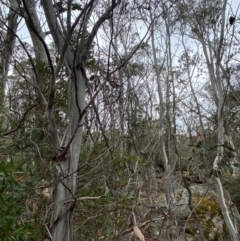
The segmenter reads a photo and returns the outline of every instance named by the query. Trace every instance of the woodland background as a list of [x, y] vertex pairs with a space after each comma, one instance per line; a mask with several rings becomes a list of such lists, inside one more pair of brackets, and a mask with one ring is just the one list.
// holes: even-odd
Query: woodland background
[[240, 240], [239, 229], [240, 191], [239, 187], [240, 145], [239, 127], [240, 119], [240, 32], [239, 3], [226, 0], [114, 0], [110, 1], [86, 0], [79, 1], [67, 0], [54, 1], [44, 0], [0, 0], [0, 7], [0, 211], [0, 236], [2, 240], [146, 240]]

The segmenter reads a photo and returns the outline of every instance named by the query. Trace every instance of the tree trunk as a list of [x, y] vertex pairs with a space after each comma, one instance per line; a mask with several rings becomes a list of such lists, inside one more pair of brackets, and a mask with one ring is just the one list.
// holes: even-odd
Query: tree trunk
[[18, 2], [15, 0], [9, 0], [10, 4], [9, 11], [7, 18], [7, 23], [5, 23], [1, 19], [1, 25], [3, 25], [4, 29], [7, 29], [6, 33], [2, 31], [0, 33], [2, 42], [1, 43], [2, 46], [0, 56], [0, 108], [3, 108], [5, 92], [5, 87], [9, 69], [10, 64], [12, 57], [15, 41], [16, 37], [16, 33], [18, 25], [18, 16], [17, 10], [19, 7]]
[[[52, 2], [46, 0], [42, 0], [43, 9], [45, 13], [49, 28], [60, 56], [60, 61], [53, 74], [57, 75], [61, 65], [64, 62], [70, 74], [69, 81], [69, 94], [68, 92], [69, 107], [68, 111], [69, 117], [68, 127], [60, 148], [58, 143], [54, 118], [51, 119], [54, 93], [54, 86], [55, 80], [51, 80], [51, 87], [48, 105], [49, 120], [51, 131], [51, 138], [56, 155], [54, 159], [56, 164], [56, 175], [53, 199], [53, 210], [51, 223], [52, 235], [52, 240], [57, 241], [73, 241], [73, 231], [72, 216], [75, 203], [76, 181], [80, 152], [80, 148], [82, 137], [83, 125], [83, 118], [85, 110], [85, 86], [87, 79], [85, 72], [85, 63], [93, 40], [96, 35], [98, 30], [104, 21], [110, 18], [114, 8], [122, 1], [112, 1], [112, 5], [107, 8], [105, 12], [101, 15], [92, 28], [92, 29], [86, 41], [86, 30], [93, 8], [97, 6], [95, 1], [91, 1], [87, 3], [82, 11], [76, 19], [76, 21], [71, 27], [70, 20], [68, 23], [68, 32], [61, 31], [61, 29], [56, 18]], [[81, 19], [82, 21], [82, 30], [78, 45], [74, 51], [69, 49], [68, 42], [71, 38], [74, 28]], [[68, 1], [67, 19], [71, 19], [71, 1]]]
[[[225, 12], [226, 8], [227, 0], [225, 0], [223, 4], [222, 15], [222, 23], [221, 28], [220, 39], [218, 47], [217, 46], [215, 69], [216, 67], [216, 85], [217, 93], [215, 93], [218, 99], [218, 103], [217, 107], [218, 113], [218, 143], [217, 154], [214, 161], [213, 165], [213, 169], [217, 171], [219, 169], [219, 165], [222, 161], [224, 151], [223, 147], [224, 141], [223, 137], [224, 133], [224, 118], [223, 114], [224, 108], [224, 99], [223, 86], [221, 78], [220, 69], [220, 64], [222, 59], [223, 43], [224, 38], [225, 20]], [[233, 241], [239, 241], [240, 239], [239, 235], [236, 228], [234, 226], [229, 214], [229, 211], [226, 204], [224, 196], [222, 184], [219, 176], [218, 173], [215, 177], [216, 182], [218, 191], [219, 200], [223, 216], [227, 226], [230, 235]]]
[[154, 39], [154, 34], [153, 25], [152, 27], [151, 37], [152, 43], [153, 57], [154, 61], [154, 65], [156, 73], [157, 81], [158, 92], [160, 108], [159, 115], [159, 133], [160, 147], [162, 155], [164, 166], [166, 178], [166, 192], [167, 202], [168, 204], [173, 203], [175, 203], [175, 197], [173, 184], [172, 179], [171, 170], [171, 166], [169, 161], [167, 155], [165, 148], [165, 144], [163, 134], [163, 128], [164, 114], [163, 97], [161, 84], [160, 77], [159, 68], [157, 60], [155, 44]]
[[[85, 107], [85, 81], [83, 76], [80, 70], [76, 70], [76, 79], [77, 85], [75, 85], [75, 81], [74, 79], [70, 82], [73, 95], [71, 96], [70, 119], [69, 121], [70, 123], [66, 139], [63, 147], [66, 147], [71, 140], [70, 146], [64, 157], [57, 160], [56, 167], [56, 174], [54, 194], [53, 198], [54, 202], [53, 207], [53, 213], [51, 223], [52, 232], [53, 240], [60, 241], [68, 241], [73, 240], [73, 229], [72, 218], [75, 202], [76, 180], [80, 151], [82, 133], [83, 129], [82, 124], [83, 124], [82, 113]], [[73, 138], [71, 142], [72, 136]]]

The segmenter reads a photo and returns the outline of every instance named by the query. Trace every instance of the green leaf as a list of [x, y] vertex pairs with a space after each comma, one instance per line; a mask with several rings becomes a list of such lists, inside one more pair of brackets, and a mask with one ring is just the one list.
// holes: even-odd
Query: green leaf
[[14, 231], [13, 231], [11, 235], [14, 236], [12, 235], [16, 236], [21, 234], [23, 230], [22, 226], [21, 228], [17, 229]]
[[228, 169], [231, 175], [233, 175], [233, 170], [232, 166], [228, 166]]
[[82, 6], [81, 5], [76, 3], [72, 3], [72, 10], [79, 10], [79, 11], [83, 10]]
[[213, 175], [214, 168], [213, 170], [212, 168], [209, 174], [210, 177], [214, 176]]
[[25, 132], [25, 127], [22, 127], [21, 129], [20, 136], [21, 136], [25, 135], [26, 131]]
[[1, 194], [5, 191], [6, 187], [7, 186], [1, 186], [0, 189], [0, 194], [3, 195]]
[[240, 168], [240, 163], [233, 163], [233, 166], [239, 168]]
[[222, 144], [224, 145], [219, 145], [222, 146], [230, 150], [235, 152], [236, 150], [229, 146]]
[[220, 145], [213, 145], [215, 146], [211, 147], [211, 150], [218, 149], [216, 148]]
[[60, 1], [55, 3], [55, 4], [52, 6], [56, 9], [57, 13], [62, 13], [68, 10], [66, 9], [68, 8], [64, 7], [63, 1], [61, 0]]
[[42, 129], [38, 128], [38, 129], [33, 130], [31, 134], [31, 136], [32, 140], [37, 142], [38, 141], [42, 142], [41, 141], [43, 140], [44, 136], [44, 131]]
[[213, 176], [217, 178], [219, 178], [221, 175], [221, 171], [219, 170], [211, 169], [209, 176], [212, 177]]

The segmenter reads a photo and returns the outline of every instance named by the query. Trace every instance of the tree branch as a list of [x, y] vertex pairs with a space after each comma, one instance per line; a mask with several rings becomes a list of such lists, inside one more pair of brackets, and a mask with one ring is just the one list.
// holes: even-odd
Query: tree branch
[[85, 50], [80, 59], [80, 61], [84, 63], [86, 61], [87, 57], [89, 51], [94, 38], [95, 38], [96, 35], [98, 30], [104, 21], [110, 18], [112, 13], [113, 13], [113, 9], [117, 7], [121, 2], [121, 0], [117, 1], [117, 2], [115, 0], [111, 1], [113, 2], [112, 4], [98, 20], [95, 24], [86, 42]]

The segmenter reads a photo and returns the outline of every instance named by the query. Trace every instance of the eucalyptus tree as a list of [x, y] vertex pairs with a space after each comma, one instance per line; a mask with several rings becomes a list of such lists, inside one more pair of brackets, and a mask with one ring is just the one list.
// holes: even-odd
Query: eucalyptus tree
[[165, 183], [166, 201], [168, 208], [169, 218], [166, 224], [166, 232], [161, 234], [162, 235], [171, 236], [170, 232], [167, 226], [172, 224], [170, 223], [174, 217], [174, 213], [172, 212], [172, 208], [176, 202], [175, 197], [175, 190], [173, 173], [174, 171], [174, 163], [176, 164], [177, 160], [175, 153], [174, 143], [173, 141], [176, 132], [175, 119], [175, 92], [173, 71], [172, 60], [172, 50], [171, 39], [174, 27], [174, 21], [171, 23], [171, 8], [173, 3], [168, 4], [164, 1], [146, 1], [139, 7], [139, 11], [143, 20], [147, 23], [151, 22], [151, 36], [149, 41], [150, 49], [148, 56], [153, 67], [152, 78], [156, 80], [156, 85], [158, 98], [157, 102], [158, 108], [157, 108], [159, 116], [158, 131], [161, 157], [164, 168], [165, 176]]
[[[89, 52], [95, 37], [103, 22], [112, 18], [118, 5], [122, 1], [102, 2], [92, 0], [84, 2], [80, 4], [70, 0], [55, 2], [42, 0], [39, 6], [36, 1], [12, 1], [18, 8], [13, 15], [17, 13], [24, 19], [32, 40], [34, 52], [34, 56], [27, 52], [28, 58], [31, 64], [34, 75], [32, 80], [32, 84], [35, 89], [35, 95], [41, 99], [41, 103], [45, 106], [45, 112], [48, 122], [48, 127], [46, 131], [46, 136], [51, 145], [53, 154], [52, 159], [56, 168], [55, 175], [55, 181], [53, 193], [52, 216], [50, 225], [47, 229], [48, 234], [52, 240], [73, 240], [73, 210], [77, 200], [75, 193], [76, 189], [78, 167], [83, 126], [84, 121], [83, 117], [86, 111], [85, 94], [88, 81], [86, 70], [86, 64], [89, 57]], [[54, 111], [54, 106], [57, 87], [56, 83], [63, 67], [67, 69], [67, 98], [68, 102], [66, 115], [67, 125], [64, 133], [59, 133], [58, 125]], [[54, 62], [50, 53], [49, 46], [46, 39], [47, 35], [52, 38], [57, 51], [58, 62]], [[15, 23], [13, 26], [9, 25], [9, 31], [14, 34], [17, 26]], [[47, 22], [47, 26], [41, 25], [40, 16]], [[77, 32], [75, 43], [72, 42], [74, 32]], [[18, 39], [24, 49], [24, 44], [19, 37]]]
[[[207, 157], [206, 153], [208, 148], [206, 147], [210, 144], [207, 141], [205, 130], [205, 125], [207, 120], [204, 117], [204, 108], [202, 108], [202, 103], [204, 100], [199, 92], [201, 93], [205, 83], [204, 84], [201, 78], [200, 81], [196, 81], [199, 79], [199, 75], [196, 76], [196, 72], [200, 71], [201, 60], [199, 52], [192, 54], [193, 50], [187, 45], [189, 38], [184, 35], [184, 30], [180, 28], [180, 35], [182, 39], [181, 42], [184, 50], [179, 61], [181, 64], [182, 73], [180, 81], [185, 86], [185, 90], [186, 99], [182, 101], [184, 108], [188, 108], [187, 115], [188, 115], [190, 111], [190, 116], [195, 115], [195, 118], [193, 118], [193, 123], [190, 125], [187, 124], [191, 145], [196, 147], [202, 150], [202, 158], [201, 162], [205, 168], [205, 171], [208, 171], [206, 159]], [[192, 136], [193, 135], [192, 131], [195, 131], [194, 135], [198, 138], [194, 142]], [[199, 172], [199, 176], [200, 180], [205, 179], [202, 174], [204, 174]], [[200, 163], [196, 162], [195, 161], [195, 165], [198, 171]], [[189, 100], [191, 95], [193, 100]], [[190, 89], [187, 88], [189, 84]], [[189, 96], [189, 92], [192, 94]]]
[[212, 172], [215, 178], [218, 190], [219, 198], [223, 215], [230, 235], [232, 240], [239, 240], [239, 235], [236, 227], [231, 218], [225, 201], [222, 183], [220, 177], [220, 166], [223, 161], [224, 147], [224, 138], [225, 98], [228, 88], [231, 84], [228, 77], [229, 73], [232, 43], [235, 35], [230, 32], [235, 30], [229, 26], [227, 18], [227, 8], [228, 0], [217, 0], [210, 3], [210, 2], [204, 0], [202, 1], [198, 1], [194, 3], [190, 1], [179, 3], [179, 19], [182, 24], [189, 27], [185, 30], [189, 30], [188, 35], [200, 43], [205, 60], [209, 76], [213, 98], [215, 103], [218, 117], [217, 119], [218, 127], [218, 136], [217, 153], [213, 164], [213, 168]]
[[1, 13], [0, 20], [1, 18], [0, 27], [1, 40], [0, 57], [0, 87], [1, 102], [0, 104], [2, 108], [3, 106], [4, 94], [6, 87], [7, 78], [10, 66], [12, 62], [14, 54], [13, 49], [14, 51], [14, 47], [16, 36], [16, 32], [18, 27], [19, 21], [19, 16], [17, 13], [19, 7], [16, 1], [12, 0], [7, 4], [8, 8], [8, 12], [9, 11], [7, 15], [4, 15], [5, 10], [4, 12], [5, 5], [3, 4], [1, 8]]
[[[151, 35], [152, 61], [156, 75], [157, 91], [159, 98], [159, 128], [160, 146], [164, 165], [167, 178], [166, 190], [167, 194], [167, 201], [170, 203], [174, 203], [175, 199], [173, 183], [172, 179], [173, 165], [176, 160], [175, 157], [170, 155], [171, 150], [174, 149], [173, 140], [176, 133], [175, 118], [175, 107], [176, 109], [175, 96], [174, 77], [172, 62], [173, 61], [172, 54], [172, 46], [171, 39], [173, 32], [174, 20], [171, 20], [171, 6], [167, 7], [164, 3], [164, 1], [159, 5], [154, 1], [149, 1], [149, 16], [152, 22]], [[164, 94], [164, 85], [166, 90], [165, 96]], [[161, 39], [160, 44], [156, 39]], [[165, 27], [160, 30], [160, 26], [164, 26]], [[158, 6], [158, 8], [154, 8], [154, 6]], [[164, 35], [163, 30], [166, 30]], [[158, 62], [160, 58], [161, 62]]]

